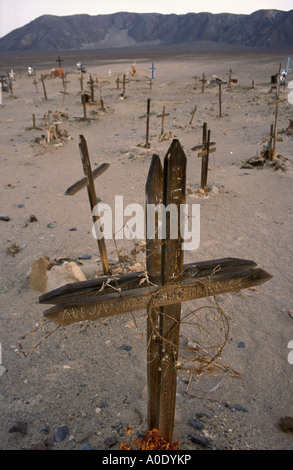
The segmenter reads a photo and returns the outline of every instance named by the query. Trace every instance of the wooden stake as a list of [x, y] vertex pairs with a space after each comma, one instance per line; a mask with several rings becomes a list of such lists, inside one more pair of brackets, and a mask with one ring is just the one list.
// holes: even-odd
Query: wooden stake
[[47, 94], [45, 84], [44, 76], [41, 74], [41, 78], [43, 87], [44, 95], [44, 99], [47, 100]]
[[169, 114], [165, 112], [165, 106], [163, 106], [163, 110], [162, 114], [157, 115], [158, 118], [162, 117], [161, 128], [161, 135], [165, 134], [164, 133], [164, 121], [166, 116], [169, 116]]
[[82, 102], [84, 115], [84, 119], [85, 121], [87, 120], [86, 105], [86, 98], [85, 94], [83, 94], [81, 95], [82, 99]]
[[219, 116], [220, 118], [222, 114], [221, 109], [221, 82], [218, 83], [219, 89]]
[[189, 124], [191, 127], [193, 119], [196, 111], [197, 110], [197, 106], [195, 106], [195, 107], [191, 114], [191, 118]]
[[146, 148], [150, 148], [149, 137], [149, 129], [150, 111], [150, 98], [148, 98], [147, 103], [147, 114], [146, 131], [146, 142], [145, 146]]

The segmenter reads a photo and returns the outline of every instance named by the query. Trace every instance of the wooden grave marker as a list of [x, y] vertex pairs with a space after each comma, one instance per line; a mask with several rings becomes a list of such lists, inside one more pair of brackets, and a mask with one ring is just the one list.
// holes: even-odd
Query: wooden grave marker
[[126, 83], [131, 83], [129, 82], [131, 81], [126, 79], [126, 75], [124, 73], [123, 78], [122, 87], [123, 87], [122, 89], [121, 98], [124, 98], [122, 99], [126, 98], [125, 91], [126, 93]]
[[201, 92], [204, 93], [205, 89], [205, 85], [207, 81], [204, 73], [202, 74], [202, 78], [198, 80], [202, 82], [202, 87]]
[[[186, 157], [179, 141], [174, 139], [164, 159], [164, 169], [157, 155], [153, 155], [146, 186], [146, 223], [147, 227], [146, 248], [147, 273], [142, 272], [111, 276], [107, 276], [97, 279], [69, 284], [39, 296], [39, 304], [53, 304], [54, 306], [44, 312], [45, 318], [63, 326], [86, 320], [92, 320], [147, 309], [147, 328], [148, 429], [157, 428], [162, 437], [172, 443], [173, 434], [176, 391], [176, 379], [178, 366], [179, 334], [181, 311], [181, 302], [236, 291], [253, 286], [260, 285], [269, 280], [272, 276], [257, 266], [254, 261], [229, 258], [193, 263], [184, 266], [181, 232], [177, 239], [171, 237], [170, 217], [166, 219], [166, 234], [161, 238], [157, 236], [163, 219], [158, 217], [153, 225], [149, 213], [149, 204], [174, 204], [177, 209], [185, 202], [186, 172]], [[152, 281], [145, 284], [141, 279], [146, 273], [146, 280]], [[178, 216], [178, 230], [180, 224]]]
[[70, 94], [66, 91], [67, 87], [67, 81], [64, 81], [63, 83], [64, 89], [61, 91], [59, 92], [63, 94], [62, 101], [61, 112], [63, 115], [64, 111], [65, 99], [66, 95]]
[[196, 151], [201, 150], [203, 151], [198, 153], [198, 158], [202, 158], [201, 173], [201, 188], [204, 192], [206, 190], [207, 184], [208, 168], [209, 154], [216, 151], [216, 143], [210, 141], [210, 131], [207, 130], [207, 125], [206, 121], [203, 125], [202, 144], [193, 147], [191, 150]]
[[[88, 195], [92, 216], [93, 222], [95, 223], [99, 221], [99, 215], [93, 215], [93, 210], [95, 207], [95, 214], [97, 214], [97, 198], [95, 189], [94, 180], [108, 169], [109, 165], [104, 163], [93, 171], [92, 172], [91, 166], [87, 143], [83, 135], [80, 135], [79, 146], [83, 169], [84, 173], [84, 177], [72, 185], [65, 191], [65, 195], [74, 195], [78, 192], [85, 187], [87, 187]], [[110, 270], [109, 263], [106, 251], [105, 241], [104, 237], [97, 240], [104, 274], [109, 274]]]
[[197, 110], [197, 106], [196, 104], [191, 114], [191, 118], [189, 122], [190, 127], [192, 124], [193, 119], [196, 111]]
[[164, 123], [165, 117], [170, 115], [170, 114], [165, 112], [165, 106], [163, 106], [163, 110], [162, 114], [157, 115], [158, 118], [162, 118], [161, 125], [161, 135], [165, 134], [164, 133]]
[[152, 63], [152, 67], [151, 67], [148, 69], [152, 71], [152, 75], [151, 78], [153, 81], [154, 77], [154, 71], [156, 70], [156, 66], [155, 68], [154, 63]]

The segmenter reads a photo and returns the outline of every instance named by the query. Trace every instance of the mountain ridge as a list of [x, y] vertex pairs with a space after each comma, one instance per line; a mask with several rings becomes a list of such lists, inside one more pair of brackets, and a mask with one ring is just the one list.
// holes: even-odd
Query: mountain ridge
[[201, 41], [210, 41], [216, 43], [253, 48], [268, 49], [287, 48], [293, 45], [293, 10], [288, 11], [274, 10], [259, 10], [249, 15], [225, 13], [214, 14], [206, 12], [200, 13], [188, 13], [184, 15], [152, 13], [137, 13], [119, 12], [107, 15], [96, 15], [80, 14], [64, 16], [42, 15], [24, 26], [9, 33], [0, 39], [0, 53], [42, 52], [105, 49], [113, 47], [122, 48], [144, 46], [156, 46], [188, 45]]

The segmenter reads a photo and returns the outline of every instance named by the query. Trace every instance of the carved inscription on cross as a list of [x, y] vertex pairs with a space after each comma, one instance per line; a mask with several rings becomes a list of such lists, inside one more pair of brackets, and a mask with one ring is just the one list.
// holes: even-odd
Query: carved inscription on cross
[[[75, 194], [85, 187], [87, 187], [88, 195], [92, 215], [93, 223], [99, 223], [98, 207], [97, 202], [97, 198], [95, 189], [94, 180], [108, 169], [109, 165], [105, 163], [101, 165], [92, 172], [87, 143], [84, 136], [80, 135], [79, 146], [83, 169], [85, 176], [72, 185], [66, 190], [65, 195], [69, 195], [71, 196]], [[106, 239], [102, 238], [97, 240], [104, 274], [108, 274], [110, 271], [108, 259], [106, 251], [105, 240]], [[93, 210], [95, 207], [95, 214], [93, 214]]]
[[[53, 304], [54, 306], [44, 312], [46, 318], [62, 326], [73, 323], [147, 309], [147, 338], [148, 424], [149, 429], [158, 428], [160, 433], [167, 441], [172, 442], [174, 422], [176, 388], [177, 362], [179, 347], [179, 333], [182, 302], [238, 290], [261, 284], [270, 279], [271, 275], [256, 266], [254, 261], [227, 258], [183, 265], [183, 256], [181, 230], [177, 238], [171, 238], [171, 224], [170, 217], [166, 217], [165, 224], [166, 232], [163, 238], [158, 237], [163, 218], [157, 217], [153, 225], [149, 210], [149, 204], [174, 204], [176, 208], [185, 203], [186, 169], [186, 157], [178, 140], [174, 139], [164, 159], [164, 168], [158, 155], [153, 155], [146, 186], [146, 223], [147, 227], [146, 252], [147, 278], [149, 283], [141, 282], [146, 273], [140, 272], [123, 275], [107, 276], [97, 279], [70, 284], [44, 294], [39, 299], [40, 304]], [[181, 222], [178, 217], [178, 229]]]
[[196, 151], [201, 150], [203, 151], [198, 153], [198, 157], [202, 157], [201, 174], [201, 188], [204, 192], [206, 190], [207, 184], [208, 168], [209, 154], [216, 151], [216, 146], [215, 148], [216, 143], [210, 141], [210, 130], [207, 130], [207, 123], [203, 123], [203, 127], [202, 144], [193, 147], [191, 150]]

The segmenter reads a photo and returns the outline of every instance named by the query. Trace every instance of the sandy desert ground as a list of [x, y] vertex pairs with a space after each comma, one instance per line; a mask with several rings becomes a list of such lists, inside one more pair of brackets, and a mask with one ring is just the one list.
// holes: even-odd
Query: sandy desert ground
[[[185, 253], [185, 263], [228, 257], [251, 259], [274, 277], [262, 286], [218, 296], [218, 304], [229, 318], [229, 336], [221, 356], [212, 369], [198, 375], [195, 371], [197, 344], [210, 354], [223, 339], [221, 316], [215, 314], [213, 298], [183, 304], [184, 314], [206, 304], [190, 324], [182, 322], [180, 338], [182, 364], [188, 363], [191, 368], [178, 372], [174, 438], [186, 450], [293, 450], [293, 435], [279, 428], [280, 418], [293, 416], [293, 366], [288, 345], [293, 340], [292, 253], [293, 190], [293, 136], [286, 132], [293, 117], [293, 105], [288, 103], [288, 89], [280, 91], [277, 152], [284, 158], [279, 166], [248, 167], [245, 161], [261, 153], [275, 116], [275, 91], [271, 91], [271, 78], [287, 60], [287, 54], [218, 54], [156, 57], [87, 61], [85, 56], [84, 88], [90, 73], [98, 86], [95, 91], [96, 104], [87, 104], [87, 118], [85, 122], [81, 100], [80, 75], [76, 69], [76, 58], [62, 56], [68, 84], [62, 116], [62, 78], [46, 78], [46, 100], [39, 75], [56, 67], [55, 61], [35, 61], [37, 84], [26, 74], [30, 59], [10, 63], [2, 73], [14, 68], [13, 92], [3, 92], [1, 109], [0, 212], [10, 220], [1, 220], [0, 329], [1, 356], [0, 375], [0, 448], [4, 450], [43, 448], [63, 450], [86, 448], [115, 450], [126, 437], [126, 426], [142, 431], [146, 429], [146, 311], [122, 315], [97, 321], [77, 323], [53, 332], [54, 324], [49, 322], [33, 334], [35, 329], [45, 323], [43, 312], [48, 307], [37, 302], [42, 291], [30, 288], [30, 273], [34, 260], [47, 256], [54, 264], [62, 259], [74, 261], [88, 279], [103, 275], [97, 243], [91, 234], [92, 222], [86, 188], [72, 197], [64, 195], [65, 190], [83, 176], [78, 144], [80, 134], [86, 138], [93, 168], [105, 162], [111, 165], [95, 182], [96, 192], [101, 201], [113, 206], [115, 195], [123, 196], [125, 205], [131, 203], [145, 204], [145, 185], [152, 154], [156, 152], [163, 159], [174, 137], [179, 140], [187, 156], [187, 203], [200, 204], [201, 234], [199, 249]], [[136, 270], [145, 262], [142, 239], [138, 244], [125, 239], [105, 242], [113, 272]], [[216, 142], [216, 152], [210, 155], [208, 179], [210, 192], [199, 194], [201, 161], [191, 147], [201, 143], [203, 122], [211, 129], [211, 139]], [[58, 123], [64, 138], [48, 143], [44, 142], [46, 112]], [[227, 80], [230, 68], [238, 82], [233, 85], [222, 84], [222, 114], [219, 118], [218, 86], [214, 81], [215, 75]], [[147, 98], [151, 98], [150, 149], [145, 148]], [[122, 99], [115, 80], [127, 74], [126, 97]], [[55, 441], [54, 430], [61, 427], [67, 428], [61, 442]], [[160, 136], [163, 105], [166, 111], [163, 141]], [[208, 82], [203, 94], [199, 80], [204, 72]], [[152, 61], [157, 69], [150, 89], [150, 78]], [[204, 437], [206, 446], [192, 440], [191, 435]], [[136, 75], [129, 74], [135, 60]], [[197, 109], [190, 126], [191, 114], [196, 105]], [[105, 104], [101, 110], [100, 96]]]

